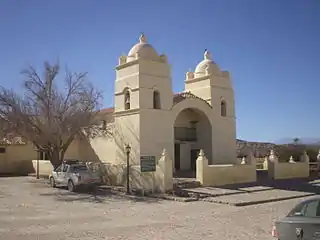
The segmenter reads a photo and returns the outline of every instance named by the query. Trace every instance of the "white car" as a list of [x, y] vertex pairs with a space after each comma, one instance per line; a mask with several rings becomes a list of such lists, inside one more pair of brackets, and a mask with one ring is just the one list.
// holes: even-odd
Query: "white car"
[[69, 191], [74, 192], [77, 188], [82, 187], [94, 187], [101, 184], [101, 180], [100, 175], [96, 173], [89, 170], [85, 164], [74, 162], [71, 163], [65, 162], [60, 165], [60, 166], [53, 170], [49, 178], [51, 187], [62, 186], [67, 186]]

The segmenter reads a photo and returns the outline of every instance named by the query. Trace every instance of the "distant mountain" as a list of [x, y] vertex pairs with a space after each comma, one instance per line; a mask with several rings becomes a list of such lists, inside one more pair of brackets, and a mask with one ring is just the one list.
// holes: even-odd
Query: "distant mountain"
[[[262, 142], [254, 142], [237, 139], [237, 153], [238, 157], [247, 155], [251, 152], [257, 157], [264, 157], [269, 154], [271, 149], [278, 149], [286, 145], [287, 144], [293, 143], [293, 140], [286, 139], [288, 140], [284, 139], [282, 141], [278, 141], [278, 143]], [[301, 139], [301, 143], [307, 145], [311, 148], [317, 151], [319, 150], [320, 146], [320, 138], [318, 142], [317, 140], [319, 139], [313, 138], [310, 138], [306, 139]]]
[[[315, 145], [319, 145], [320, 143], [320, 138], [299, 138], [300, 142], [299, 142], [300, 144]], [[288, 144], [293, 143], [293, 139], [295, 138], [284, 138], [280, 139], [274, 142], [276, 144]]]
[[243, 156], [247, 155], [251, 152], [257, 157], [263, 157], [269, 154], [270, 150], [274, 148], [275, 144], [274, 143], [264, 142], [253, 142], [237, 139], [237, 155], [239, 156]]

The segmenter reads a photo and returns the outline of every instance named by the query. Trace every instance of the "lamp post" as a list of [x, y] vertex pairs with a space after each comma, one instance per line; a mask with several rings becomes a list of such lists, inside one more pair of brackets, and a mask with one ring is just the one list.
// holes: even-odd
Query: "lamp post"
[[37, 166], [36, 179], [37, 179], [41, 178], [39, 176], [39, 150], [37, 153]]
[[125, 146], [125, 150], [127, 159], [126, 159], [127, 164], [126, 169], [127, 167], [127, 172], [126, 176], [127, 180], [127, 194], [130, 194], [130, 187], [129, 183], [130, 179], [129, 181], [130, 171], [130, 165], [129, 158], [131, 150], [131, 148], [129, 144], [126, 144]]
[[35, 147], [35, 151], [37, 152], [37, 157], [36, 162], [37, 160], [36, 165], [36, 179], [37, 179], [41, 178], [39, 176], [39, 157], [40, 151], [38, 147]]

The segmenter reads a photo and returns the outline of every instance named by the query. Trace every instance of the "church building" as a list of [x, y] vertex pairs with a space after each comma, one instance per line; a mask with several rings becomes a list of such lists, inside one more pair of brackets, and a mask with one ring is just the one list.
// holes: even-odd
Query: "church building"
[[100, 149], [103, 148], [105, 161], [115, 164], [125, 163], [126, 157], [124, 146], [129, 143], [131, 149], [130, 158], [131, 164], [139, 165], [140, 156], [154, 156], [159, 159], [164, 148], [173, 162], [173, 171], [194, 170], [196, 166], [196, 160], [200, 149], [203, 149], [210, 164], [227, 164], [236, 163], [236, 129], [234, 92], [229, 72], [220, 70], [218, 66], [212, 59], [208, 50], [204, 52], [203, 58], [195, 68], [194, 72], [187, 72], [184, 81], [184, 90], [180, 93], [173, 93], [170, 66], [166, 55], [159, 55], [152, 45], [147, 42], [146, 36], [141, 35], [138, 43], [134, 45], [126, 56], [121, 56], [116, 71], [114, 99], [114, 108], [105, 110], [108, 117], [108, 126], [112, 128], [114, 136], [106, 141], [100, 142]]

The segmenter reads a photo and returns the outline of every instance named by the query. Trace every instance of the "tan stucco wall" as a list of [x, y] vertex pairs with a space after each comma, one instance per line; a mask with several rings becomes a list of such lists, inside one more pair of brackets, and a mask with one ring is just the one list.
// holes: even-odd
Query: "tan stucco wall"
[[208, 164], [208, 160], [205, 156], [200, 153], [200, 154], [197, 160], [197, 164], [196, 177], [199, 182], [204, 186], [219, 186], [231, 184], [248, 183], [257, 181], [256, 172], [256, 163], [252, 161], [252, 164], [243, 164], [211, 165]]
[[231, 184], [248, 183], [256, 181], [256, 170], [254, 166], [245, 164], [246, 165], [235, 165], [229, 164], [231, 165], [208, 165], [207, 169], [204, 170], [199, 177], [197, 170], [197, 180], [202, 179], [201, 184], [205, 186], [218, 186]]
[[[130, 155], [130, 163], [133, 165], [139, 164], [140, 156], [140, 124], [139, 126], [140, 116], [137, 114], [127, 114], [129, 115], [115, 117], [114, 130], [114, 150], [115, 158], [113, 161], [114, 164], [121, 164], [125, 163], [127, 158], [125, 148], [126, 144], [129, 144], [131, 148]], [[112, 144], [110, 144], [110, 149], [112, 149]]]
[[[39, 176], [46, 177], [48, 177], [51, 173], [53, 169], [53, 167], [50, 161], [46, 161], [40, 160], [39, 163]], [[32, 160], [32, 163], [35, 173], [37, 172], [37, 160]]]
[[269, 161], [268, 164], [268, 176], [273, 179], [282, 179], [301, 178], [305, 178], [309, 177], [310, 172], [309, 167], [309, 163], [307, 162], [286, 163], [274, 163]]
[[0, 173], [7, 173], [26, 174], [33, 171], [33, 168], [31, 160], [36, 158], [37, 154], [34, 150], [33, 145], [29, 144], [25, 144], [27, 145], [13, 145], [1, 146], [6, 148], [6, 152], [4, 154], [0, 154]]
[[79, 154], [81, 159], [85, 161], [92, 162], [96, 162], [115, 163], [115, 147], [114, 140], [113, 138], [108, 136], [104, 137], [99, 137], [89, 140], [84, 139], [81, 141], [79, 141]]
[[[6, 148], [6, 152], [4, 154], [0, 154], [0, 173], [5, 173], [26, 174], [35, 172], [32, 161], [37, 159], [37, 153], [34, 149], [33, 144], [27, 143], [28, 144], [15, 145], [11, 145], [1, 146]], [[69, 147], [65, 155], [66, 158], [73, 158], [80, 159], [79, 145], [78, 141], [74, 141]], [[44, 161], [49, 163], [51, 161]]]
[[[155, 172], [142, 173], [140, 169], [141, 165], [131, 165], [130, 168], [129, 175], [130, 187], [136, 189], [147, 191], [165, 192], [169, 191], [173, 189], [172, 172], [172, 160], [168, 156], [166, 152], [161, 154], [160, 159], [157, 159], [157, 164]], [[113, 185], [126, 185], [126, 177], [127, 171], [126, 164], [97, 163], [97, 165], [103, 180], [106, 184]]]

